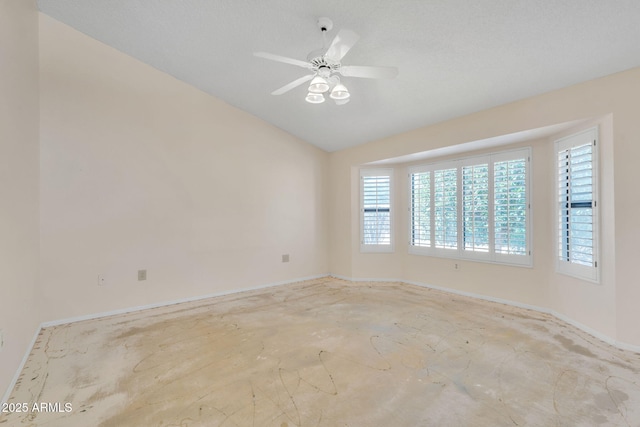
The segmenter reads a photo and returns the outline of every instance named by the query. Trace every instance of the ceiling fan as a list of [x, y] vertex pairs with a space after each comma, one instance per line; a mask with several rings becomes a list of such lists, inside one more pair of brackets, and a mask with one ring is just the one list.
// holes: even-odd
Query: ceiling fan
[[323, 47], [313, 51], [307, 56], [307, 61], [300, 60], [264, 52], [254, 52], [255, 56], [266, 59], [298, 66], [310, 70], [310, 74], [303, 76], [272, 92], [271, 95], [281, 95], [309, 81], [308, 93], [305, 99], [308, 103], [317, 104], [325, 101], [324, 93], [329, 92], [329, 97], [339, 105], [349, 103], [350, 95], [348, 90], [340, 80], [340, 76], [347, 77], [370, 78], [376, 79], [397, 77], [398, 69], [394, 67], [341, 65], [341, 61], [360, 37], [352, 30], [341, 29], [327, 48], [326, 43], [326, 32], [332, 30], [333, 24], [329, 18], [324, 17], [318, 19], [317, 24], [323, 36]]

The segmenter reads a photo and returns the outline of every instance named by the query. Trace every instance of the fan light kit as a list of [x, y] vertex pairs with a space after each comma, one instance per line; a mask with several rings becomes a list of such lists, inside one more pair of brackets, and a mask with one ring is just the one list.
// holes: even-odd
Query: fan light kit
[[349, 102], [351, 94], [347, 88], [340, 80], [339, 75], [346, 77], [371, 78], [377, 79], [382, 78], [393, 78], [397, 76], [399, 70], [395, 67], [367, 66], [343, 66], [340, 62], [360, 37], [353, 31], [344, 29], [339, 31], [327, 49], [326, 44], [326, 32], [333, 28], [333, 22], [328, 18], [319, 18], [317, 24], [323, 36], [323, 47], [313, 51], [309, 54], [306, 61], [299, 60], [264, 52], [254, 52], [255, 56], [308, 69], [312, 72], [272, 92], [272, 95], [281, 95], [309, 81], [308, 93], [305, 100], [312, 104], [319, 104], [325, 101], [325, 93], [329, 92], [329, 97], [334, 100], [337, 105], [342, 105]]

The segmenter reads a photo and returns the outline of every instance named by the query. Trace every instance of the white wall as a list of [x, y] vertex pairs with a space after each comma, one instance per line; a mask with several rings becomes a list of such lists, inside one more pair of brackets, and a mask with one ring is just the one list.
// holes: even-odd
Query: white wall
[[4, 335], [4, 348], [0, 349], [0, 398], [9, 385], [35, 333], [40, 320], [37, 301], [38, 255], [38, 49], [38, 20], [34, 2], [22, 0], [0, 0], [0, 328]]
[[[640, 69], [635, 69], [329, 155], [263, 122], [48, 18], [38, 14], [32, 1], [0, 0], [0, 291], [0, 326], [6, 338], [0, 357], [0, 391], [8, 385], [40, 321], [65, 318], [296, 279], [331, 272], [349, 277], [392, 278], [417, 281], [548, 308], [622, 343], [640, 346], [639, 282], [635, 265], [640, 254], [639, 198], [626, 196], [637, 194], [640, 123], [635, 105], [640, 97]], [[463, 262], [460, 271], [453, 271], [450, 260], [407, 255], [401, 239], [406, 238], [406, 213], [399, 212], [396, 233], [400, 237], [395, 254], [359, 254], [357, 168], [364, 163], [580, 119], [600, 118], [605, 136], [601, 152], [603, 203], [603, 281], [597, 285], [555, 274], [550, 250], [553, 219], [550, 176], [552, 145], [549, 139], [528, 142], [534, 147], [534, 269]], [[406, 205], [405, 178], [396, 179], [397, 206]], [[148, 269], [148, 281], [136, 281], [137, 269]], [[97, 274], [105, 274], [108, 286], [97, 287]], [[291, 254], [291, 263], [280, 263], [283, 253]], [[397, 167], [401, 178], [406, 165]]]
[[[640, 299], [640, 285], [635, 266], [640, 256], [640, 232], [635, 213], [640, 211], [640, 198], [624, 196], [638, 193], [636, 187], [640, 174], [635, 160], [640, 154], [640, 122], [635, 117], [637, 100], [640, 96], [640, 68], [628, 71], [398, 135], [332, 154], [330, 167], [332, 200], [330, 216], [331, 273], [356, 278], [381, 278], [388, 277], [418, 282], [549, 309], [611, 340], [636, 347], [640, 346], [640, 314], [635, 303]], [[598, 121], [601, 125], [600, 163], [602, 197], [601, 212], [602, 281], [599, 285], [554, 273], [554, 215], [552, 139], [528, 142], [533, 147], [534, 183], [534, 268], [530, 269], [462, 261], [460, 270], [454, 271], [452, 260], [409, 255], [406, 246], [406, 203], [397, 206], [401, 224], [395, 227], [401, 241], [394, 254], [360, 254], [359, 247], [357, 168], [367, 163], [544, 127], [576, 121]], [[406, 197], [406, 171], [400, 166], [396, 175], [401, 197]]]
[[[41, 112], [41, 278], [45, 320], [53, 320], [245, 288], [328, 273], [327, 198], [328, 154], [258, 119], [96, 41], [42, 14], [40, 18]], [[137, 269], [147, 269], [148, 281], [137, 282]], [[105, 274], [107, 286], [97, 287], [97, 274]], [[290, 254], [290, 263], [281, 263], [282, 254]]]

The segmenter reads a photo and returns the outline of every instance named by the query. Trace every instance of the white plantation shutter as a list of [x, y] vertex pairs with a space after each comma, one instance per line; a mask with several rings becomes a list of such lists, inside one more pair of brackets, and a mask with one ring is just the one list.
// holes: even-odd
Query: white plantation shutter
[[375, 170], [362, 170], [360, 178], [361, 182], [361, 250], [366, 251], [392, 251], [391, 221], [391, 183], [392, 169], [377, 169]]
[[411, 218], [409, 248], [409, 253], [481, 260], [520, 265], [531, 265], [529, 198], [529, 173], [530, 149], [526, 148], [442, 163], [413, 167], [409, 169], [410, 211]]
[[421, 247], [431, 247], [431, 190], [431, 171], [410, 174], [411, 220], [411, 234], [410, 238], [411, 245]]
[[466, 251], [489, 252], [489, 165], [485, 163], [462, 167], [462, 196], [463, 194], [462, 206], [463, 244], [462, 249]]
[[495, 162], [494, 167], [494, 249], [497, 254], [514, 255], [525, 255], [527, 251], [527, 237], [526, 233], [528, 208], [526, 184], [527, 157], [518, 158]]
[[435, 234], [434, 243], [435, 248], [457, 249], [457, 168], [434, 171], [434, 189], [433, 193], [434, 217], [434, 230]]
[[582, 132], [556, 141], [557, 176], [557, 249], [558, 271], [593, 281], [598, 281], [597, 262], [597, 241], [596, 158], [597, 128]]

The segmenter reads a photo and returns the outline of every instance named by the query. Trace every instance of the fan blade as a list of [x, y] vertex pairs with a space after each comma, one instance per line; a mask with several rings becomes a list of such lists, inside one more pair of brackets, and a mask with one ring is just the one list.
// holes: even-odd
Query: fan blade
[[349, 30], [342, 29], [336, 36], [333, 40], [326, 53], [325, 52], [325, 57], [333, 60], [339, 62], [348, 52], [359, 39], [359, 35], [353, 31]]
[[344, 76], [349, 77], [372, 78], [376, 79], [383, 78], [389, 79], [394, 78], [398, 75], [398, 69], [395, 67], [369, 66], [343, 66], [339, 68], [338, 72]]
[[286, 85], [276, 90], [271, 93], [273, 95], [279, 95], [283, 94], [304, 83], [307, 81], [311, 80], [315, 75], [316, 74], [311, 74], [302, 77], [293, 81]]
[[295, 65], [301, 67], [311, 69], [313, 65], [308, 62], [303, 61], [278, 55], [273, 54], [265, 52], [254, 52], [254, 56], [275, 61], [280, 62], [286, 63], [291, 65]]

